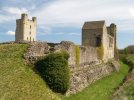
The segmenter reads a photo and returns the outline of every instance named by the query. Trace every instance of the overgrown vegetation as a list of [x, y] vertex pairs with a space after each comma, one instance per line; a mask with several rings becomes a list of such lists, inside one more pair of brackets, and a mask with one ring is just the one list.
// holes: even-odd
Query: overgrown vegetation
[[104, 48], [102, 43], [100, 47], [97, 47], [97, 53], [98, 59], [103, 60], [104, 56]]
[[76, 66], [78, 66], [80, 61], [80, 48], [77, 44], [75, 47], [75, 60]]
[[125, 63], [129, 65], [130, 69], [130, 72], [134, 67], [134, 54], [127, 54], [129, 55], [124, 54], [120, 54], [120, 60], [121, 60]]
[[120, 54], [134, 54], [134, 45], [130, 46], [129, 46], [124, 49], [120, 50], [119, 51]]
[[127, 83], [127, 84], [123, 86], [125, 93], [126, 97], [127, 95], [128, 100], [134, 100], [134, 80], [131, 81]]
[[42, 77], [46, 82], [48, 85], [54, 92], [63, 93], [63, 94], [68, 90], [69, 86], [69, 76], [70, 78], [69, 72], [70, 74], [69, 70], [68, 63], [69, 54], [65, 52], [61, 51], [63, 52], [50, 53], [52, 54], [47, 55], [44, 59], [40, 60], [35, 64], [36, 68]]
[[120, 54], [120, 59], [125, 63], [128, 65], [129, 65], [130, 70], [129, 68], [129, 75], [128, 73], [126, 80], [125, 78], [125, 83], [124, 84], [121, 88], [121, 89], [118, 90], [118, 94], [114, 96], [114, 98], [115, 100], [119, 100], [124, 97], [125, 98], [127, 98], [129, 100], [134, 100], [134, 54], [130, 54], [122, 53], [124, 54]]
[[3, 44], [5, 45], [0, 45], [0, 100], [55, 100], [59, 100], [59, 96], [58, 98], [53, 92], [49, 90], [45, 83], [40, 76], [33, 71], [30, 67], [24, 64], [23, 55], [25, 50], [27, 49], [28, 45], [26, 44]]

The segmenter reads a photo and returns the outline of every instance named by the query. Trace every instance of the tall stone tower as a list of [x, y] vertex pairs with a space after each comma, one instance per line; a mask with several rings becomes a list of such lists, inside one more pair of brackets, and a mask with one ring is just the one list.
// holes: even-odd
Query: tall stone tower
[[28, 15], [26, 14], [22, 14], [21, 17], [21, 19], [17, 19], [16, 21], [16, 25], [15, 40], [16, 42], [21, 41], [32, 41], [30, 42], [36, 41], [36, 27], [37, 21], [36, 17], [32, 17], [32, 20], [30, 20], [28, 19]]
[[117, 45], [117, 29], [116, 25], [112, 23], [110, 26], [110, 31], [112, 35], [113, 35], [115, 40], [113, 41], [115, 41], [114, 48], [114, 56], [117, 60], [119, 55], [118, 56], [118, 52], [117, 48], [118, 50]]

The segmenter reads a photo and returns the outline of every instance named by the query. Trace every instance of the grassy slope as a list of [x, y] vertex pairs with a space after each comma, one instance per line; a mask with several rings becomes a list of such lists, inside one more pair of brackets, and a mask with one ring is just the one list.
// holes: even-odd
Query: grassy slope
[[24, 64], [23, 57], [24, 51], [27, 47], [29, 45], [15, 44], [13, 45], [9, 44], [7, 45], [0, 45], [0, 100], [18, 100], [19, 99], [24, 100], [44, 100], [59, 99], [56, 95], [49, 90], [42, 79], [31, 69], [26, 65]]
[[132, 66], [132, 72], [130, 72], [126, 80], [126, 81], [119, 91], [117, 95], [116, 95], [114, 99], [117, 100], [121, 100], [123, 96], [124, 97], [125, 97], [129, 99], [130, 100], [134, 100], [134, 54], [129, 54], [131, 55], [125, 55], [126, 59], [125, 63], [126, 61], [131, 68]]
[[88, 87], [82, 91], [74, 95], [72, 95], [69, 97], [63, 97], [63, 99], [68, 100], [109, 100], [109, 98], [115, 90], [115, 88], [117, 88], [118, 87], [121, 82], [122, 84], [122, 82], [124, 78], [127, 74], [129, 69], [128, 66], [122, 63], [121, 64], [121, 68], [119, 72], [115, 72], [111, 74], [111, 75], [104, 78], [103, 79], [96, 82]]
[[126, 97], [130, 100], [134, 100], [134, 80], [133, 80], [123, 86], [123, 90], [124, 92], [122, 93], [126, 93], [122, 95], [128, 96]]
[[[131, 77], [131, 81], [130, 81], [123, 86], [125, 92], [127, 97], [130, 99], [128, 100], [134, 100], [134, 66], [130, 66], [133, 67], [133, 70], [131, 74], [130, 73]], [[132, 62], [130, 63], [134, 65], [134, 54], [132, 55], [130, 55], [129, 60], [130, 61]]]

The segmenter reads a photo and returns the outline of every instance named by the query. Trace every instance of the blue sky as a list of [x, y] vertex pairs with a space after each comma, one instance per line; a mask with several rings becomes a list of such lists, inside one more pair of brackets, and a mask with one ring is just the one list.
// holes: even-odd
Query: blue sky
[[123, 48], [129, 45], [134, 45], [134, 0], [24, 0], [0, 0], [0, 42], [8, 41], [12, 41], [14, 40], [14, 36], [16, 25], [16, 19], [19, 19], [21, 13], [28, 13], [30, 19], [32, 16], [36, 16], [38, 21], [37, 30], [37, 40], [39, 40], [51, 42], [59, 42], [63, 40], [72, 41], [76, 43], [77, 44], [81, 44], [81, 30], [82, 26], [85, 21], [102, 20], [106, 20], [107, 26], [111, 24], [109, 23], [114, 23], [117, 25], [118, 41], [118, 46], [119, 48]]

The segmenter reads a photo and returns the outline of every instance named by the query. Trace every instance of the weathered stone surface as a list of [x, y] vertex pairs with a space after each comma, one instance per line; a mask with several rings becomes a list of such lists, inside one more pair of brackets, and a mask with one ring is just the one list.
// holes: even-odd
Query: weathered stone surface
[[[98, 61], [96, 48], [90, 47], [88, 47], [78, 46], [79, 52], [79, 60], [78, 58], [79, 62], [79, 65], [85, 64]], [[62, 42], [54, 47], [56, 51], [64, 50], [68, 52], [70, 54], [69, 63], [70, 66], [74, 66], [75, 68], [76, 64], [76, 45], [74, 43], [66, 41], [62, 41]]]
[[71, 85], [67, 93], [66, 94], [67, 96], [71, 94], [73, 94], [79, 91], [80, 91], [92, 83], [96, 82], [95, 81], [100, 79], [108, 75], [114, 71], [116, 71], [116, 68], [115, 67], [120, 67], [115, 65], [114, 67], [113, 64], [112, 63], [114, 62], [115, 64], [115, 61], [112, 61], [109, 63], [99, 64], [95, 64], [87, 65], [82, 67], [78, 67], [77, 69], [77, 67], [73, 69], [71, 69], [71, 80], [70, 78]]
[[39, 58], [44, 56], [49, 53], [49, 48], [50, 48], [47, 43], [43, 42], [31, 42], [29, 47], [24, 55], [24, 56], [26, 63], [35, 63], [38, 59]]
[[103, 60], [107, 61], [107, 59], [111, 59], [111, 58], [115, 57], [116, 43], [116, 26], [115, 24], [111, 24], [108, 28], [106, 25], [106, 22], [104, 21], [88, 21], [90, 22], [85, 22], [82, 29], [82, 45], [84, 46], [97, 48], [103, 46], [104, 56], [103, 55]]
[[28, 19], [28, 15], [26, 14], [22, 14], [21, 17], [21, 19], [17, 19], [16, 21], [16, 25], [15, 40], [16, 42], [23, 41], [36, 41], [36, 25], [37, 24], [36, 20], [37, 22], [36, 17], [32, 17], [32, 20]]
[[79, 63], [77, 65], [76, 62], [76, 54], [76, 46], [74, 43], [66, 41], [62, 41], [61, 43], [54, 43], [38, 42], [34, 42], [30, 43], [30, 46], [27, 51], [25, 55], [24, 56], [27, 64], [28, 63], [34, 63], [39, 59], [37, 58], [43, 57], [50, 53], [55, 52], [61, 51], [63, 50], [67, 51], [70, 55], [70, 57], [68, 61], [70, 69], [71, 74], [70, 81], [70, 87], [67, 93], [65, 94], [68, 95], [73, 94], [79, 91], [80, 91], [86, 87], [90, 84], [108, 75], [114, 71], [118, 71], [119, 70], [119, 66], [118, 62], [117, 62], [113, 60], [109, 62], [104, 63], [103, 64], [101, 60], [98, 60], [96, 48], [89, 47], [77, 46], [79, 49]]

